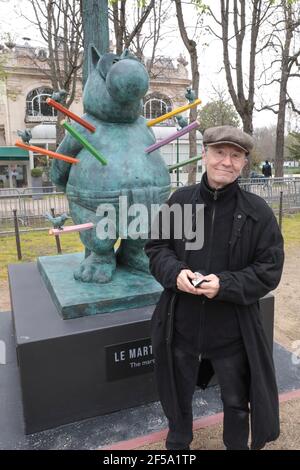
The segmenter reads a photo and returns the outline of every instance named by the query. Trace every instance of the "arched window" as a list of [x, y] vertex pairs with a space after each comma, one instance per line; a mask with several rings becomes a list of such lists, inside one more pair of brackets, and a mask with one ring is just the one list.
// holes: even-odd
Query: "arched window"
[[154, 119], [158, 117], [171, 111], [172, 109], [172, 105], [171, 100], [167, 97], [158, 93], [157, 93], [146, 96], [144, 99], [144, 117], [147, 119]]
[[57, 116], [57, 111], [46, 103], [46, 99], [52, 95], [53, 91], [50, 87], [40, 87], [35, 89], [28, 93], [26, 100], [26, 116], [50, 116], [52, 117]]

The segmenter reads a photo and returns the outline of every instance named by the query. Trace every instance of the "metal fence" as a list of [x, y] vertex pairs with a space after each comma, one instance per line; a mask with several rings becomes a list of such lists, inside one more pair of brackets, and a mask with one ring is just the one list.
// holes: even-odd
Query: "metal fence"
[[239, 185], [244, 189], [260, 196], [266, 201], [277, 216], [279, 213], [281, 193], [282, 195], [282, 209], [283, 213], [288, 212], [300, 211], [300, 178], [294, 177], [286, 177], [284, 178], [260, 178], [248, 180], [240, 179]]
[[[45, 218], [45, 213], [50, 213], [53, 208], [55, 214], [61, 214], [69, 211], [68, 202], [65, 194], [57, 191], [55, 186], [50, 187], [28, 188], [0, 189], [0, 235], [14, 233], [14, 216], [13, 211], [16, 211], [16, 216], [18, 221], [20, 232], [29, 231], [47, 230], [51, 225], [49, 221]], [[240, 179], [239, 183], [241, 187], [264, 198], [278, 216], [280, 205], [280, 195], [282, 192], [282, 213], [300, 210], [300, 178], [292, 177], [287, 178], [272, 178], [268, 179], [262, 178], [247, 180]]]
[[14, 233], [14, 212], [15, 210], [21, 232], [35, 230], [48, 230], [51, 224], [45, 217], [45, 213], [51, 213], [53, 208], [55, 214], [68, 213], [69, 209], [67, 198], [64, 193], [56, 191], [56, 186], [50, 186], [52, 187], [0, 189], [0, 234]]

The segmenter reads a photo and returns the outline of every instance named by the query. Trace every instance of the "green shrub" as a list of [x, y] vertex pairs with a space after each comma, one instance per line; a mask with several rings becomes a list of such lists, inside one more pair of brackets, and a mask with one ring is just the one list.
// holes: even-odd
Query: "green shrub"
[[43, 172], [40, 168], [33, 168], [31, 171], [31, 176], [34, 177], [41, 177]]

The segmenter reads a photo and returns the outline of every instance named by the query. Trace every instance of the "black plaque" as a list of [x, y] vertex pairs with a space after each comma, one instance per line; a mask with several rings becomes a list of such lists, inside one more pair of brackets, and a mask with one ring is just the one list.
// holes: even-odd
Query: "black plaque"
[[154, 359], [152, 351], [152, 347], [150, 338], [145, 338], [139, 340], [107, 346], [106, 348], [106, 375], [108, 381], [113, 381], [153, 372], [154, 364]]

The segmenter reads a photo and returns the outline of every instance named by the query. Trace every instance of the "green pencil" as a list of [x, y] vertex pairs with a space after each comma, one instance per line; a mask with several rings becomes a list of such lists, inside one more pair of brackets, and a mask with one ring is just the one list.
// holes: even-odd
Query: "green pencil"
[[89, 142], [72, 127], [68, 122], [64, 121], [62, 121], [62, 126], [77, 140], [98, 160], [104, 165], [108, 165], [106, 160]]

